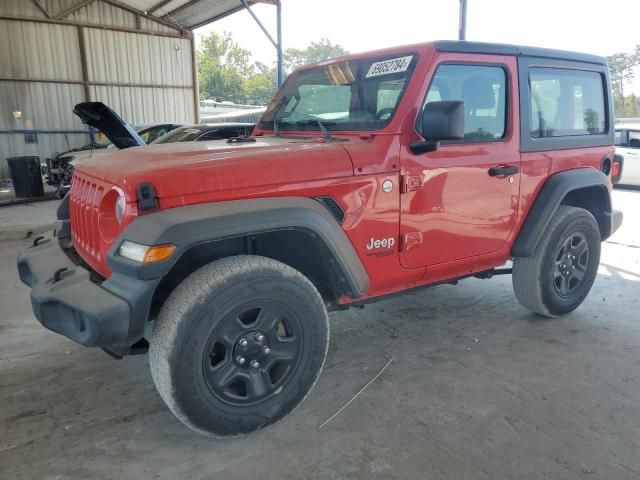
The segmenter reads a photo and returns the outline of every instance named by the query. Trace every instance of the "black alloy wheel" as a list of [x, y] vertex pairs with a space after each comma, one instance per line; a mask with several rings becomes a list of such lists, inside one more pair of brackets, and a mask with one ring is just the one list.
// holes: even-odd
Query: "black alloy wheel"
[[279, 393], [289, 374], [294, 371], [299, 360], [301, 350], [304, 346], [299, 319], [284, 305], [269, 301], [263, 301], [246, 304], [228, 314], [211, 333], [204, 351], [203, 360], [203, 373], [208, 386], [214, 395], [231, 405], [239, 406], [255, 404]]
[[557, 293], [562, 297], [566, 297], [572, 294], [580, 285], [587, 272], [590, 257], [588, 241], [582, 233], [576, 232], [568, 237], [561, 245], [556, 254], [553, 271], [553, 283]]

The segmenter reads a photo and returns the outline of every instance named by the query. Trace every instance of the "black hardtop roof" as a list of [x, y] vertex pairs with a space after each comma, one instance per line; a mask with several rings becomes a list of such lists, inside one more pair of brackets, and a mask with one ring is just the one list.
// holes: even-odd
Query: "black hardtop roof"
[[471, 53], [535, 57], [555, 59], [588, 63], [602, 65], [607, 65], [607, 60], [603, 57], [590, 54], [559, 50], [543, 48], [492, 43], [444, 40], [446, 41], [437, 41], [433, 43], [438, 52]]

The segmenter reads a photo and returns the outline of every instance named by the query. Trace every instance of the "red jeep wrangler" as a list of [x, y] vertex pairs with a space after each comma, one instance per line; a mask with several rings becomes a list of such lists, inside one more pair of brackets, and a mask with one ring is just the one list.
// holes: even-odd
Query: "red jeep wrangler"
[[[292, 411], [312, 388], [326, 359], [329, 336], [327, 311], [362, 305], [395, 293], [474, 276], [488, 278], [510, 259], [515, 296], [526, 308], [545, 316], [559, 316], [577, 308], [589, 292], [598, 268], [601, 243], [617, 229], [623, 217], [611, 208], [611, 170], [614, 153], [611, 91], [606, 60], [590, 55], [515, 46], [443, 41], [349, 56], [302, 68], [290, 75], [269, 106], [253, 136], [221, 141], [134, 147], [77, 166], [70, 191], [59, 210], [56, 235], [38, 240], [17, 259], [20, 277], [30, 288], [34, 314], [43, 325], [86, 346], [99, 346], [116, 358], [148, 349], [152, 377], [167, 406], [189, 427], [207, 435], [236, 436], [268, 426]], [[95, 104], [80, 104], [75, 108], [85, 121], [116, 137], [126, 135], [127, 126]]]

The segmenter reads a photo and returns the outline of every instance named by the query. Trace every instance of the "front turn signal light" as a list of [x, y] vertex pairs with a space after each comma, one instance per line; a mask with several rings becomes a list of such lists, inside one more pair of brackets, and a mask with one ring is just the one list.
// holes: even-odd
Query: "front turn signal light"
[[176, 246], [172, 244], [167, 244], [152, 246], [144, 245], [129, 241], [124, 241], [119, 249], [119, 254], [124, 257], [141, 263], [150, 263], [162, 261], [167, 259], [176, 251]]

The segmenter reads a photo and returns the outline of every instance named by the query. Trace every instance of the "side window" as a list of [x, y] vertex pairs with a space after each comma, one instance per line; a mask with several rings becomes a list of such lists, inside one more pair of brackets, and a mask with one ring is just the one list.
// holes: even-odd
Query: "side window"
[[605, 110], [604, 89], [603, 78], [601, 73], [575, 70], [552, 68], [531, 68], [529, 74], [531, 97], [531, 122], [530, 133], [533, 138], [594, 135], [606, 133], [607, 128]]
[[503, 138], [506, 131], [506, 74], [503, 68], [495, 66], [444, 64], [438, 67], [426, 96], [423, 106], [433, 101], [460, 100], [464, 102], [465, 110], [465, 140], [473, 141], [492, 140]]
[[146, 131], [138, 132], [139, 135], [146, 144], [149, 144], [151, 141], [150, 137], [151, 135], [151, 130], [144, 130]]
[[169, 131], [169, 129], [166, 125], [155, 129], [152, 129], [149, 134], [149, 139], [148, 143], [155, 141], [155, 140]]

